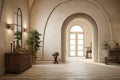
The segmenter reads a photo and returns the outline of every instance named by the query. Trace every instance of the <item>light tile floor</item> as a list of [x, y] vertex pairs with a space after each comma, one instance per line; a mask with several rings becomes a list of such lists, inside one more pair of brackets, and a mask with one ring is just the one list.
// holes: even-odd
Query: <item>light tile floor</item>
[[21, 74], [6, 74], [0, 77], [0, 80], [120, 80], [120, 65], [114, 64], [106, 65], [102, 63], [93, 63], [91, 60], [82, 58], [69, 58], [68, 62], [67, 63], [55, 64], [50, 63], [42, 64], [33, 65], [32, 67]]

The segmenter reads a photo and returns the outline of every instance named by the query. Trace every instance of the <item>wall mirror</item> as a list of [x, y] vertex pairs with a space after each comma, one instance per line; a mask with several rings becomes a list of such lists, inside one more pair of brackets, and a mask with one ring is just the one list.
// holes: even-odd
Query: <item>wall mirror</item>
[[14, 15], [14, 37], [15, 45], [15, 49], [18, 49], [22, 48], [22, 12], [20, 8], [18, 8]]

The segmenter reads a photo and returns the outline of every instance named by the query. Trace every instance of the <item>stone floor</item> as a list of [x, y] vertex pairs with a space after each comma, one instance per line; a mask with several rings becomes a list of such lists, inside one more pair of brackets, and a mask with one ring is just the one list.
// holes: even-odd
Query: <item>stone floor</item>
[[120, 65], [114, 64], [106, 65], [102, 63], [94, 63], [90, 60], [89, 59], [73, 58], [69, 58], [69, 59], [67, 63], [55, 64], [49, 63], [33, 65], [32, 67], [21, 74], [6, 74], [2, 76], [0, 76], [0, 80], [120, 80]]

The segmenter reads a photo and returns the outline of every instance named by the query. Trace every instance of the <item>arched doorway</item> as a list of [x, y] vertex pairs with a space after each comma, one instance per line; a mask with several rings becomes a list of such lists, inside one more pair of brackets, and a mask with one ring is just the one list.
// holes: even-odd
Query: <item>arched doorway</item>
[[[92, 42], [92, 53], [93, 51], [92, 56], [92, 60], [96, 62], [98, 61], [98, 29], [96, 23], [93, 18], [86, 14], [80, 13], [76, 13], [78, 14], [74, 14], [70, 16], [64, 21], [62, 29], [62, 39], [61, 37], [62, 41], [62, 53], [61, 58], [63, 62], [67, 60], [67, 54], [71, 53], [69, 52], [70, 50], [69, 49], [69, 45], [68, 47], [69, 42], [67, 41], [69, 41], [69, 37], [66, 35], [69, 35], [68, 31], [71, 30], [71, 29], [72, 28], [67, 26], [71, 23], [72, 20], [76, 19], [80, 19], [83, 21], [79, 24], [83, 25], [81, 24], [85, 25], [82, 23], [84, 23], [88, 24], [90, 29], [91, 29], [92, 33], [90, 34], [92, 34], [92, 38], [90, 42]], [[74, 56], [76, 54], [75, 52]]]
[[[77, 14], [81, 15], [82, 14], [86, 15], [84, 17], [86, 23], [89, 23], [89, 26], [91, 26], [92, 33], [94, 36], [98, 36], [96, 38], [98, 40], [94, 40], [95, 38], [92, 38], [93, 43], [92, 44], [92, 48], [94, 44], [95, 46], [92, 51], [96, 51], [93, 53], [95, 53], [93, 57], [94, 61], [98, 62], [102, 62], [104, 61], [104, 57], [102, 52], [103, 44], [104, 40], [106, 40], [106, 36], [111, 40], [112, 38], [112, 31], [111, 26], [108, 15], [107, 15], [105, 10], [100, 4], [95, 1], [91, 0], [66, 0], [68, 1], [64, 0], [66, 1], [55, 2], [55, 3], [54, 7], [52, 4], [51, 6], [47, 13], [48, 14], [40, 14], [43, 9], [39, 8], [42, 6], [38, 6], [42, 3], [40, 1], [36, 1], [37, 5], [37, 7], [33, 7], [32, 13], [34, 16], [34, 14], [39, 17], [43, 17], [45, 19], [43, 20], [39, 18], [39, 21], [40, 22], [36, 21], [37, 20], [35, 16], [34, 19], [31, 15], [32, 20], [31, 23], [31, 25], [38, 26], [38, 25], [40, 26], [35, 28], [38, 29], [40, 33], [43, 33], [43, 43], [42, 52], [40, 52], [41, 58], [41, 59], [46, 60], [50, 60], [52, 59], [51, 54], [57, 51], [61, 53], [59, 59], [63, 61], [67, 60], [66, 59], [66, 54], [68, 53], [66, 48], [68, 48], [69, 47], [65, 44], [67, 43], [65, 38], [67, 37], [65, 32], [66, 30], [66, 28], [64, 28], [68, 25], [64, 25], [68, 23], [68, 21], [70, 22], [71, 15], [72, 16]], [[39, 11], [38, 13], [34, 13], [34, 11]], [[76, 17], [72, 17], [72, 19], [74, 18]], [[42, 21], [46, 21], [45, 23]], [[47, 7], [46, 9], [48, 9]]]
[[72, 57], [82, 57], [83, 55], [83, 31], [82, 27], [78, 25], [75, 25], [71, 27], [69, 33], [69, 55], [67, 56]]

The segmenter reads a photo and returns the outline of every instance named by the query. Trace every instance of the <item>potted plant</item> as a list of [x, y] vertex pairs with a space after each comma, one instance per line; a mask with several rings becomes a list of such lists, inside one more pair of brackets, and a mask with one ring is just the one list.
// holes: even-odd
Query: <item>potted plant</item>
[[36, 30], [31, 30], [28, 35], [28, 38], [26, 42], [27, 42], [28, 50], [32, 57], [32, 62], [34, 63], [35, 62], [36, 54], [40, 47], [41, 47], [40, 44], [41, 43], [40, 38], [41, 34], [38, 34], [40, 33]]
[[113, 47], [113, 50], [120, 50], [120, 47], [119, 42], [116, 42]]
[[103, 48], [104, 46], [103, 51], [103, 53], [104, 57], [108, 57], [109, 53], [110, 47], [109, 41], [104, 41]]
[[110, 49], [110, 45], [108, 41], [104, 41], [104, 49]]

